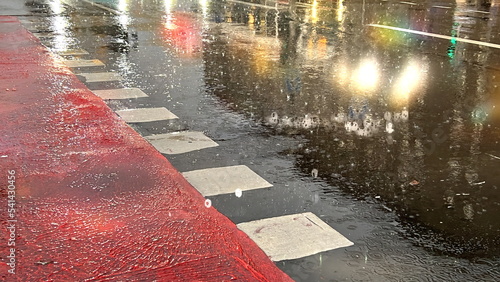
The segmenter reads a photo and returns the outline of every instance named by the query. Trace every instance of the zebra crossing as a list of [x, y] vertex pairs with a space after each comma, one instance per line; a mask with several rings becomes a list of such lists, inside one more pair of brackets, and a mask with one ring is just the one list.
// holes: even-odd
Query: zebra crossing
[[[244, 232], [275, 262], [300, 258], [335, 249], [350, 246], [354, 244], [314, 214], [310, 212], [292, 214], [256, 220], [237, 224], [238, 228]], [[239, 199], [246, 191], [264, 189], [278, 189], [245, 165], [231, 166], [208, 168], [182, 172], [184, 178], [205, 197], [209, 197], [235, 193]], [[220, 146], [202, 132], [187, 130], [142, 136], [163, 155], [178, 155]], [[157, 107], [155, 108], [133, 108], [116, 110], [115, 113], [124, 121], [130, 124], [167, 121], [179, 118], [165, 107]], [[139, 88], [124, 88], [92, 90], [94, 94], [104, 100], [121, 100], [143, 98], [150, 97]], [[107, 82], [122, 81], [123, 77], [113, 72], [83, 72], [75, 74], [85, 83]], [[100, 61], [93, 59], [87, 59], [64, 59], [63, 63], [70, 68], [89, 68], [106, 66]], [[76, 57], [89, 55], [88, 51], [81, 49], [69, 49], [56, 53], [62, 57], [69, 56]], [[38, 36], [42, 40], [44, 36]]]

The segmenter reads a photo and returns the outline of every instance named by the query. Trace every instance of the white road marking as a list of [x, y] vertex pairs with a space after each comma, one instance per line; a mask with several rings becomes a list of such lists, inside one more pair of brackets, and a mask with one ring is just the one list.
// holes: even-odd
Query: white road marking
[[427, 36], [444, 39], [448, 40], [455, 39], [455, 40], [467, 43], [500, 49], [500, 45], [491, 43], [473, 40], [457, 37], [453, 37], [445, 35], [430, 33], [419, 31], [408, 29], [401, 28], [390, 26], [375, 24], [368, 24], [367, 26], [377, 27], [378, 28], [382, 28], [399, 31], [416, 34]]
[[194, 187], [204, 196], [210, 196], [235, 193], [236, 190], [243, 191], [272, 187], [273, 185], [269, 183], [246, 166], [242, 165], [237, 166], [221, 167], [197, 170], [194, 171], [184, 172], [183, 175], [190, 184]]
[[237, 224], [237, 227], [244, 232], [274, 261], [286, 260], [299, 258], [334, 249], [350, 246], [354, 244], [311, 212], [284, 216], [259, 220]]
[[116, 111], [117, 114], [125, 121], [129, 123], [135, 123], [157, 121], [164, 120], [177, 119], [178, 117], [172, 113], [167, 109], [163, 107], [158, 108], [147, 108], [129, 109]]
[[119, 74], [111, 72], [103, 72], [101, 73], [80, 73], [76, 74], [86, 78], [85, 82], [89, 83], [94, 82], [100, 82], [119, 81], [124, 79], [119, 75]]
[[137, 88], [121, 88], [119, 89], [97, 90], [93, 90], [92, 92], [96, 95], [100, 97], [104, 100], [113, 99], [119, 100], [120, 99], [132, 99], [144, 97], [149, 97], [143, 91]]
[[88, 67], [94, 67], [101, 66], [105, 66], [105, 65], [102, 61], [95, 59], [91, 60], [64, 60], [63, 63], [67, 66], [71, 68]]
[[90, 54], [85, 50], [81, 49], [69, 49], [65, 50], [57, 51], [54, 52], [61, 56], [75, 56], [86, 55]]
[[146, 136], [145, 135], [145, 139], [149, 141], [157, 150], [164, 154], [172, 155], [173, 154], [180, 154], [212, 147], [218, 146], [218, 144], [206, 136], [202, 132], [186, 131], [182, 131], [184, 132], [179, 132]]

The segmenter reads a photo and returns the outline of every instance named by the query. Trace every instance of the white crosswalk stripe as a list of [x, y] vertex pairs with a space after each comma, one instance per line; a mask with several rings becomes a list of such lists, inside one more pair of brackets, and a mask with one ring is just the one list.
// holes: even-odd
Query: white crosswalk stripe
[[246, 233], [273, 261], [277, 261], [295, 259], [334, 249], [350, 246], [354, 244], [311, 212], [289, 215], [278, 217], [264, 219], [243, 223], [237, 224], [238, 228]]
[[263, 188], [271, 187], [273, 186], [246, 166], [242, 165], [236, 166], [221, 167], [204, 169], [186, 172], [183, 173], [184, 177], [204, 196], [209, 196], [234, 193], [237, 191], [245, 191]]
[[86, 80], [85, 82], [89, 83], [96, 82], [102, 82], [119, 81], [124, 79], [119, 75], [119, 74], [111, 72], [99, 72], [95, 73], [78, 73], [77, 75], [83, 76]]
[[110, 99], [117, 99], [115, 100], [124, 99], [131, 99], [144, 97], [148, 97], [148, 95], [146, 94], [141, 90], [137, 88], [122, 88], [118, 89], [96, 90], [91, 91], [95, 94], [105, 100]]
[[146, 122], [159, 121], [164, 120], [177, 119], [178, 117], [172, 113], [167, 109], [163, 107], [158, 108], [148, 108], [128, 109], [116, 111], [117, 114], [125, 121], [129, 123], [135, 123]]
[[66, 50], [56, 51], [57, 54], [61, 56], [77, 56], [86, 55], [90, 54], [85, 50], [81, 49], [68, 49]]
[[212, 147], [218, 146], [218, 144], [206, 136], [202, 132], [190, 131], [179, 132], [154, 135], [145, 137], [157, 150], [164, 154], [172, 155], [173, 154], [180, 154]]
[[101, 61], [97, 59], [94, 59], [90, 60], [64, 60], [63, 63], [67, 66], [71, 68], [86, 67], [92, 67], [101, 66], [105, 66], [105, 64]]

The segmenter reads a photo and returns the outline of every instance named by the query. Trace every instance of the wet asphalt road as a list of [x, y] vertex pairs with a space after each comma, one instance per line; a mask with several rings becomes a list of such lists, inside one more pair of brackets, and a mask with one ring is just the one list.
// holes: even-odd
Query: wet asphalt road
[[[186, 129], [201, 131], [219, 143], [219, 147], [167, 157], [181, 171], [240, 164], [246, 165], [273, 184], [273, 188], [245, 192], [241, 199], [231, 195], [210, 197], [214, 206], [236, 223], [307, 211], [314, 213], [353, 242], [354, 246], [276, 264], [297, 281], [499, 281], [500, 193], [500, 143], [500, 48], [483, 46], [481, 42], [500, 44], [500, 3], [483, 4], [469, 1], [313, 1], [297, 4], [296, 9], [270, 1], [256, 1], [257, 5], [228, 1], [96, 1], [106, 6], [93, 6], [88, 1], [26, 1], [27, 27], [46, 36], [41, 41], [54, 51], [81, 47], [91, 54], [80, 58], [101, 59], [107, 67], [75, 69], [75, 73], [110, 69], [126, 77], [121, 84], [104, 83], [88, 85], [92, 90], [122, 86], [141, 88], [150, 97], [123, 101], [107, 101], [113, 109], [164, 106], [178, 116], [179, 120], [131, 125], [144, 136]], [[426, 35], [413, 34], [411, 30], [423, 31]], [[479, 42], [461, 42], [460, 38]], [[405, 29], [396, 31], [387, 27]]]

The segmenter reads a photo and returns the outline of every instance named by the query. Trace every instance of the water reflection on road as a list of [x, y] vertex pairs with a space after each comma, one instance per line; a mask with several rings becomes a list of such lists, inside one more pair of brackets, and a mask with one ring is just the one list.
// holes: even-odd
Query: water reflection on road
[[[210, 5], [210, 29], [205, 30], [203, 50], [207, 87], [231, 108], [261, 120], [280, 134], [302, 134], [309, 140], [308, 144], [291, 153], [297, 155], [297, 164], [306, 174], [317, 169], [318, 175], [332, 184], [361, 197], [368, 195], [380, 199], [390, 209], [394, 209], [413, 232], [416, 241], [433, 249], [463, 256], [498, 253], [500, 218], [499, 195], [500, 177], [498, 173], [500, 150], [500, 50], [456, 41], [455, 36], [499, 44], [499, 4], [475, 7], [462, 2], [403, 4], [398, 2], [376, 1], [363, 5], [361, 1], [313, 2], [311, 6], [296, 11], [302, 22], [287, 20], [286, 10], [250, 6], [229, 2]], [[452, 40], [447, 40], [363, 25], [364, 22], [385, 25], [451, 36]]]

